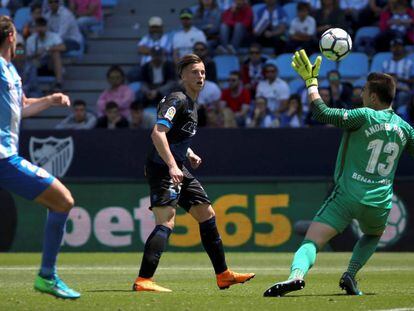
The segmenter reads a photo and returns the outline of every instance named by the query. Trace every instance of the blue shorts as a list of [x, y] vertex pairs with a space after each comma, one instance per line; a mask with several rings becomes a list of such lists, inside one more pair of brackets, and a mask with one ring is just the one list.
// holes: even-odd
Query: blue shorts
[[32, 164], [28, 161], [17, 155], [12, 156], [4, 159], [0, 159], [0, 188], [10, 191], [29, 200], [33, 200], [46, 190], [53, 182], [55, 178], [43, 169]]

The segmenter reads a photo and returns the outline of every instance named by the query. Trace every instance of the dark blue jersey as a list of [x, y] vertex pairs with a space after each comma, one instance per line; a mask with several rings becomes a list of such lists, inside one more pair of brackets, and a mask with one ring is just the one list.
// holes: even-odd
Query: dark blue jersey
[[[166, 134], [170, 149], [177, 163], [182, 164], [186, 159], [187, 148], [189, 148], [192, 137], [196, 134], [198, 118], [197, 113], [197, 104], [183, 92], [174, 92], [160, 101], [157, 111], [157, 123], [169, 128], [169, 130]], [[160, 164], [166, 164], [159, 155], [154, 145], [152, 145], [147, 159]]]

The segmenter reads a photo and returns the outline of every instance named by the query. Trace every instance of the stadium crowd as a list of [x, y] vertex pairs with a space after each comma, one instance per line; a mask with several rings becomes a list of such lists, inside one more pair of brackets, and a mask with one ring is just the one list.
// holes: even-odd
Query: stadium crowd
[[[369, 71], [379, 71], [391, 74], [396, 79], [398, 87], [393, 109], [407, 121], [414, 124], [414, 98], [412, 88], [414, 81], [414, 1], [400, 0], [313, 0], [291, 1], [273, 0], [199, 0], [194, 6], [180, 10], [177, 19], [177, 29], [164, 29], [163, 17], [153, 16], [148, 20], [148, 33], [138, 40], [137, 49], [139, 60], [135, 69], [125, 73], [121, 67], [111, 65], [106, 74], [108, 86], [99, 97], [95, 111], [88, 112], [86, 108], [91, 106], [79, 99], [73, 106], [73, 113], [61, 122], [57, 128], [149, 128], [155, 121], [157, 103], [172, 91], [180, 89], [175, 64], [180, 57], [188, 53], [195, 53], [202, 58], [206, 66], [206, 84], [199, 97], [199, 126], [214, 127], [260, 127], [264, 128], [322, 126], [310, 118], [305, 86], [295, 75], [291, 75], [290, 58], [293, 51], [304, 47], [309, 55], [318, 53], [318, 39], [323, 32], [332, 27], [339, 27], [348, 31], [354, 42], [353, 51], [344, 61], [337, 64], [324, 59], [322, 67], [326, 66], [327, 70], [321, 72], [320, 92], [329, 107], [354, 108], [361, 106], [360, 94], [365, 81], [361, 78], [367, 75]], [[15, 64], [23, 80], [25, 92], [31, 97], [41, 93], [37, 82], [38, 76], [54, 76], [53, 90], [64, 89], [62, 58], [83, 52], [89, 34], [101, 30], [103, 19], [101, 0], [50, 0], [38, 1], [11, 0], [0, 2], [10, 15], [17, 17], [19, 9], [30, 5], [30, 18], [19, 31], [21, 35], [16, 53]], [[366, 68], [365, 72], [352, 74], [352, 70]], [[131, 83], [140, 86], [132, 88]]]

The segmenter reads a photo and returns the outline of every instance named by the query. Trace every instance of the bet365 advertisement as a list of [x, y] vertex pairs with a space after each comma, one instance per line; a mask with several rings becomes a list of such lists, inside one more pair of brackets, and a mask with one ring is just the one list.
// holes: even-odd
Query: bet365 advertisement
[[[327, 182], [307, 182], [276, 182], [204, 183], [205, 188], [211, 199], [216, 213], [218, 228], [227, 251], [294, 251], [300, 243], [308, 225], [329, 192], [331, 185]], [[154, 227], [154, 219], [149, 207], [148, 185], [141, 183], [74, 183], [68, 185], [76, 201], [76, 206], [71, 212], [67, 223], [62, 247], [62, 251], [142, 251], [146, 239]], [[40, 206], [19, 198], [0, 193], [0, 197], [11, 206], [16, 206], [3, 215], [0, 228], [5, 228], [0, 237], [0, 246], [2, 251], [40, 251], [41, 248], [46, 211]], [[414, 200], [412, 191], [414, 182], [401, 182], [396, 185], [394, 200], [394, 206], [389, 218], [389, 224], [381, 240], [380, 247], [384, 250], [414, 250], [412, 239], [410, 212], [407, 207], [413, 206]], [[198, 223], [178, 207], [175, 228], [169, 240], [168, 251], [201, 251], [202, 247], [200, 241]], [[343, 234], [332, 241], [327, 249], [342, 251], [349, 251], [360, 234], [357, 223], [353, 223]]]

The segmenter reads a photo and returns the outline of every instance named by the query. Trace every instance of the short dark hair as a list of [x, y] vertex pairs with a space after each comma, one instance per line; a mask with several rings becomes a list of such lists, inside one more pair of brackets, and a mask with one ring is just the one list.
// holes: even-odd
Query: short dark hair
[[391, 104], [394, 99], [396, 91], [396, 85], [395, 81], [393, 77], [387, 74], [374, 72], [369, 74], [367, 78], [367, 87], [370, 93], [373, 93], [377, 95], [380, 101], [387, 104]]
[[297, 5], [297, 11], [306, 10], [309, 12], [310, 10], [310, 4], [305, 2], [299, 2]]
[[73, 106], [74, 107], [76, 107], [81, 106], [86, 107], [86, 103], [85, 101], [81, 99], [78, 99], [74, 101]]
[[125, 74], [121, 67], [117, 65], [113, 65], [111, 66], [110, 66], [106, 74], [106, 78], [109, 78], [110, 74], [115, 71], [119, 72], [121, 75], [123, 79], [123, 83], [125, 80]]
[[107, 111], [115, 108], [118, 109], [119, 109], [119, 108], [118, 104], [114, 101], [110, 101], [106, 103], [105, 107], [105, 111]]
[[177, 71], [179, 76], [181, 77], [182, 71], [189, 65], [198, 63], [202, 63], [202, 61], [200, 57], [195, 54], [187, 54], [180, 59], [177, 65]]
[[1, 15], [0, 18], [0, 45], [1, 45], [5, 42], [6, 38], [10, 36], [10, 34], [13, 34], [15, 30], [12, 19], [8, 16], [5, 15]]
[[240, 80], [241, 79], [241, 75], [240, 71], [231, 71], [230, 74], [231, 75], [237, 76]]
[[42, 4], [39, 2], [33, 2], [30, 6], [30, 11], [32, 14], [35, 10], [39, 9], [42, 9]]
[[38, 17], [37, 19], [36, 17], [35, 24], [37, 26], [47, 26], [47, 20], [43, 17]]
[[143, 104], [138, 100], [134, 100], [130, 105], [130, 110], [136, 111], [143, 110], [144, 108]]

